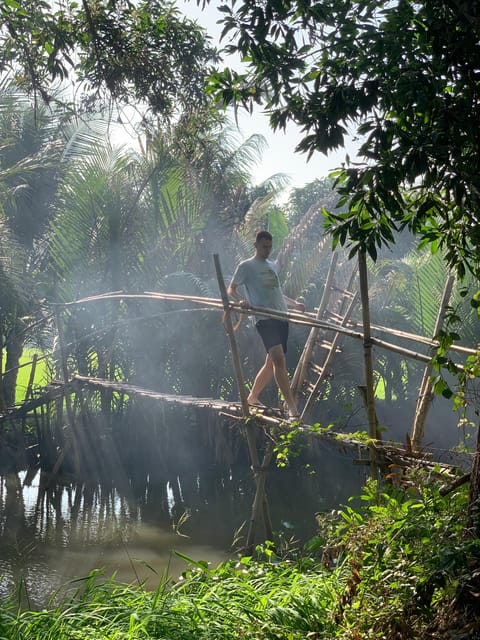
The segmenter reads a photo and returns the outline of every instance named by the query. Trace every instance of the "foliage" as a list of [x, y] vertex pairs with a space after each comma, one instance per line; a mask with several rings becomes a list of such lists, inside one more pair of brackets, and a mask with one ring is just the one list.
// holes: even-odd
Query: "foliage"
[[215, 50], [208, 43], [205, 33], [197, 24], [185, 18], [172, 3], [147, 0], [140, 3], [127, 0], [110, 0], [56, 3], [47, 1], [27, 0], [20, 3], [10, 0], [0, 6], [0, 42], [3, 54], [0, 63], [0, 73], [7, 73], [19, 84], [48, 102], [52, 100], [51, 86], [69, 80], [82, 82], [84, 109], [105, 102], [105, 92], [123, 104], [128, 103], [147, 105], [153, 112], [167, 119], [182, 113], [190, 113], [206, 103], [203, 87], [205, 74], [216, 57]]
[[290, 224], [297, 224], [305, 213], [306, 214], [310, 207], [317, 205], [321, 203], [323, 204], [331, 199], [334, 182], [332, 178], [320, 178], [300, 188], [295, 188], [291, 190], [286, 206], [286, 214]]
[[375, 260], [378, 247], [394, 242], [394, 231], [407, 227], [433, 249], [444, 248], [447, 261], [461, 275], [478, 265], [479, 228], [478, 211], [480, 139], [477, 125], [480, 16], [477, 5], [442, 0], [389, 2], [336, 0], [327, 4], [289, 0], [279, 3], [226, 2], [222, 7], [226, 53], [240, 53], [246, 66], [245, 73], [226, 69], [213, 78], [209, 90], [226, 104], [250, 106], [255, 102], [262, 104], [269, 113], [273, 129], [283, 128], [293, 120], [305, 133], [296, 150], [309, 154], [328, 151], [344, 145], [347, 131], [360, 138], [359, 163], [348, 163], [337, 175], [337, 187], [350, 211], [327, 215], [336, 243], [350, 242], [353, 252], [366, 249]]
[[407, 473], [396, 467], [390, 476], [393, 486], [382, 489], [369, 482], [361, 499], [366, 506], [355, 510], [348, 506], [339, 513], [335, 533], [340, 554], [348, 563], [351, 572], [344, 599], [340, 603], [340, 610], [345, 617], [346, 624], [367, 634], [365, 637], [398, 637], [418, 637], [412, 633], [412, 628], [419, 634], [423, 626], [433, 617], [433, 612], [455, 597], [460, 584], [464, 584], [470, 580], [469, 562], [474, 559], [479, 550], [478, 541], [465, 535], [466, 511], [468, 495], [464, 489], [446, 498], [441, 495], [441, 487], [431, 483], [419, 470]]
[[[264, 185], [260, 196], [250, 182], [248, 167], [261, 156], [263, 140], [255, 136], [240, 144], [228, 128], [221, 129], [213, 122], [209, 131], [201, 130], [188, 138], [183, 137], [191, 132], [184, 119], [178, 127], [162, 128], [145, 127], [145, 138], [140, 153], [112, 146], [100, 122], [92, 121], [74, 131], [64, 157], [65, 175], [58, 192], [49, 241], [50, 282], [56, 286], [48, 291], [48, 298], [65, 302], [108, 291], [135, 292], [161, 290], [167, 293], [210, 296], [218, 295], [218, 289], [211, 279], [213, 268], [211, 253], [217, 251], [227, 256], [229, 270], [235, 257], [229, 249], [233, 228], [254, 203], [258, 211], [264, 212], [278, 189], [275, 177]], [[192, 386], [199, 384], [199, 395], [209, 395], [219, 384], [221, 362], [226, 362], [226, 344], [219, 312], [215, 330], [211, 330], [212, 313], [190, 308], [188, 303], [170, 303], [127, 301], [77, 307], [69, 313], [67, 340], [75, 344], [72, 350], [74, 366], [87, 375], [98, 374], [99, 352], [111, 359], [114, 342], [117, 361], [123, 363], [121, 371], [109, 366], [110, 375], [123, 373], [123, 378], [170, 391], [192, 393]], [[182, 349], [186, 335], [190, 337], [190, 349]], [[189, 375], [203, 367], [204, 376]]]
[[0, 130], [3, 138], [0, 153], [0, 192], [3, 196], [0, 211], [0, 226], [2, 238], [0, 242], [0, 296], [2, 303], [0, 310], [0, 338], [7, 355], [5, 363], [6, 372], [3, 381], [4, 393], [7, 404], [13, 404], [15, 397], [16, 369], [25, 341], [32, 338], [35, 332], [30, 329], [44, 312], [40, 282], [44, 279], [42, 271], [46, 237], [48, 232], [52, 201], [61, 173], [60, 157], [64, 144], [63, 132], [64, 116], [60, 111], [38, 104], [35, 109], [31, 100], [23, 93], [7, 82], [0, 84]]
[[[303, 638], [357, 640], [361, 638], [390, 638], [407, 639], [438, 637], [434, 632], [437, 619], [454, 601], [461, 612], [460, 595], [474, 585], [470, 564], [479, 550], [478, 541], [463, 535], [467, 495], [462, 488], [443, 498], [438, 486], [415, 473], [395, 476], [402, 483], [380, 487], [373, 483], [367, 485], [357, 508], [347, 506], [331, 514], [319, 517], [320, 534], [310, 541], [306, 551], [280, 558], [269, 541], [258, 546], [256, 555], [227, 561], [212, 569], [207, 563], [182, 556], [189, 566], [177, 581], [162, 576], [155, 591], [146, 591], [142, 585], [127, 585], [103, 579], [99, 570], [72, 583], [68, 591], [53, 595], [49, 604], [41, 611], [17, 610], [13, 598], [2, 605], [2, 636], [7, 640], [116, 638], [162, 638], [189, 640], [193, 638], [299, 640]], [[464, 623], [472, 638], [478, 629], [478, 611], [466, 608]]]
[[[440, 254], [432, 254], [424, 250], [408, 252], [400, 259], [379, 258], [376, 264], [371, 264], [370, 292], [370, 306], [372, 323], [433, 338], [438, 311], [448, 273]], [[406, 358], [387, 350], [381, 350], [375, 357], [375, 369], [382, 378], [385, 390], [385, 397], [389, 400], [398, 399], [403, 401], [413, 397], [415, 401], [424, 365], [412, 359]], [[394, 336], [388, 336], [388, 341], [402, 345], [402, 341]], [[466, 318], [469, 312], [464, 305], [459, 315]], [[419, 352], [428, 353], [427, 349], [419, 345]], [[451, 301], [452, 306], [456, 297], [454, 292]], [[466, 335], [467, 345], [472, 338]]]

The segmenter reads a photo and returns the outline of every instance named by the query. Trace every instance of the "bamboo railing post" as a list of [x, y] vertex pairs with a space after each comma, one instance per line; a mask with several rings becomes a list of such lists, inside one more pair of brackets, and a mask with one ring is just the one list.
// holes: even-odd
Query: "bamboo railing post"
[[[374, 388], [373, 365], [370, 318], [367, 263], [365, 251], [358, 251], [359, 276], [362, 310], [363, 333], [364, 355], [365, 379], [365, 390], [369, 431], [369, 435], [372, 440], [376, 440], [377, 430], [377, 424], [374, 395]], [[372, 444], [370, 447], [371, 465], [372, 476], [376, 479], [377, 475], [376, 454], [375, 449]]]
[[[424, 433], [426, 419], [428, 411], [433, 401], [434, 393], [430, 380], [432, 372], [432, 365], [429, 363], [425, 368], [421, 384], [415, 413], [413, 422], [411, 439], [412, 449], [417, 452], [420, 448]], [[439, 332], [442, 326], [446, 311], [453, 287], [454, 281], [454, 276], [450, 275], [446, 282], [443, 292], [440, 306], [434, 330], [434, 338]]]
[[[266, 539], [272, 541], [273, 539], [273, 530], [271, 522], [267, 498], [265, 490], [266, 476], [267, 470], [273, 454], [274, 448], [274, 443], [270, 440], [267, 445], [261, 466], [258, 473], [258, 479], [256, 487], [256, 492], [252, 509], [252, 514], [251, 527], [253, 522], [252, 530], [255, 531], [255, 518], [259, 517], [260, 509], [262, 512], [265, 530]], [[249, 553], [253, 550], [254, 538], [253, 533], [250, 533], [250, 527], [247, 535], [246, 548]]]
[[[295, 400], [297, 400], [306, 377], [306, 374], [318, 334], [320, 330], [319, 327], [312, 327], [306, 342], [292, 379], [292, 390]], [[333, 252], [322, 296], [316, 315], [316, 320], [321, 320], [331, 295], [331, 286], [338, 257], [337, 253]]]
[[[247, 538], [246, 549], [252, 549], [255, 537], [255, 530], [260, 517], [260, 510], [263, 513], [267, 536], [271, 535], [271, 526], [268, 513], [265, 490], [265, 477], [266, 469], [263, 464], [261, 467], [252, 425], [247, 423], [245, 427], [247, 443], [255, 480], [256, 488]], [[230, 312], [230, 306], [218, 254], [214, 254], [214, 261], [218, 283], [225, 313], [225, 326], [229, 337], [237, 384], [241, 400], [243, 417], [248, 418], [250, 414], [246, 391], [237, 344], [234, 333]]]
[[225, 316], [225, 326], [229, 337], [236, 379], [243, 412], [245, 417], [249, 417], [249, 407], [247, 399], [247, 393], [244, 382], [238, 348], [234, 333], [231, 317], [230, 306], [218, 254], [214, 254], [214, 261], [218, 283], [222, 300]]

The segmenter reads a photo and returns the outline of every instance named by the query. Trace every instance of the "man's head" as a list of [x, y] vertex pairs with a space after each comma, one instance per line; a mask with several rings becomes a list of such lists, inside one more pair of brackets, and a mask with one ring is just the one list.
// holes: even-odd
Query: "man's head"
[[273, 242], [273, 238], [269, 231], [264, 230], [260, 230], [256, 235], [255, 244], [265, 238], [266, 239]]
[[256, 252], [256, 258], [264, 260], [268, 258], [272, 250], [272, 242], [273, 240], [272, 235], [267, 231], [263, 230], [257, 233], [256, 238], [254, 245]]

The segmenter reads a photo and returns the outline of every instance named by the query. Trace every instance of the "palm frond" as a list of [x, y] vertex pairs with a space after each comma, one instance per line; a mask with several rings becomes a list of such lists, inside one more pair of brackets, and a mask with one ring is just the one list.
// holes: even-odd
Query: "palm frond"
[[330, 250], [331, 244], [330, 238], [325, 235], [323, 227], [323, 208], [328, 202], [314, 204], [304, 215], [296, 226], [291, 230], [280, 251], [278, 258], [287, 274], [284, 283], [285, 293], [291, 297], [298, 297], [318, 275], [319, 269], [323, 270], [328, 266], [331, 254]]
[[23, 249], [9, 229], [5, 220], [0, 216], [0, 296], [2, 313], [6, 313], [13, 312], [16, 306], [23, 306], [27, 304], [32, 290], [31, 284], [26, 281], [25, 265], [26, 261], [25, 253]]

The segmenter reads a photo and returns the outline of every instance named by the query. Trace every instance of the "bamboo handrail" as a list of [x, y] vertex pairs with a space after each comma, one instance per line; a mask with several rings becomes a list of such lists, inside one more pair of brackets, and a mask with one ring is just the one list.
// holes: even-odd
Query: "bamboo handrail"
[[[351, 322], [350, 327], [343, 327], [337, 323], [318, 319], [315, 314], [307, 312], [301, 313], [292, 311], [284, 312], [273, 310], [266, 307], [251, 307], [246, 310], [236, 303], [230, 302], [230, 308], [240, 314], [273, 317], [289, 320], [293, 323], [322, 329], [338, 331], [352, 337], [363, 340], [363, 334], [354, 328], [361, 327], [360, 323]], [[61, 304], [64, 306], [70, 306], [115, 298], [134, 299], [169, 300], [183, 302], [193, 302], [219, 309], [224, 309], [221, 299], [209, 297], [155, 292], [130, 293], [126, 292], [109, 292], [76, 300]], [[439, 341], [413, 333], [386, 327], [380, 325], [372, 324], [371, 329], [421, 343], [430, 346], [439, 346]], [[473, 355], [477, 353], [476, 349], [458, 345], [450, 345], [450, 350]], [[388, 343], [378, 339], [378, 345], [389, 348]]]
[[[371, 328], [376, 331], [383, 333], [387, 333], [395, 336], [422, 343], [428, 346], [433, 347], [439, 346], [439, 340], [428, 338], [417, 334], [396, 329], [385, 327], [381, 325], [371, 324]], [[476, 355], [477, 350], [465, 346], [453, 344], [449, 346], [449, 350], [455, 351], [471, 355]], [[352, 326], [357, 327], [361, 327], [361, 323], [352, 323]]]
[[[316, 315], [308, 312], [301, 314], [297, 312], [281, 312], [266, 308], [250, 307], [247, 311], [239, 305], [231, 302], [229, 307], [239, 313], [283, 318], [294, 323], [327, 330], [331, 329], [340, 331], [346, 335], [359, 339], [363, 339], [363, 334], [353, 329], [357, 327], [361, 327], [361, 323], [351, 323], [351, 328], [341, 327], [335, 323], [317, 319]], [[61, 306], [69, 306], [114, 298], [165, 300], [201, 303], [214, 308], [223, 309], [222, 301], [217, 298], [178, 294], [171, 294], [147, 291], [142, 293], [110, 292], [87, 297], [65, 303]], [[421, 343], [426, 345], [435, 347], [439, 345], [439, 341], [417, 334], [375, 324], [371, 324], [371, 329]], [[473, 355], [477, 353], [476, 349], [454, 344], [449, 347], [450, 350]], [[378, 345], [387, 348], [389, 344], [378, 339]]]

